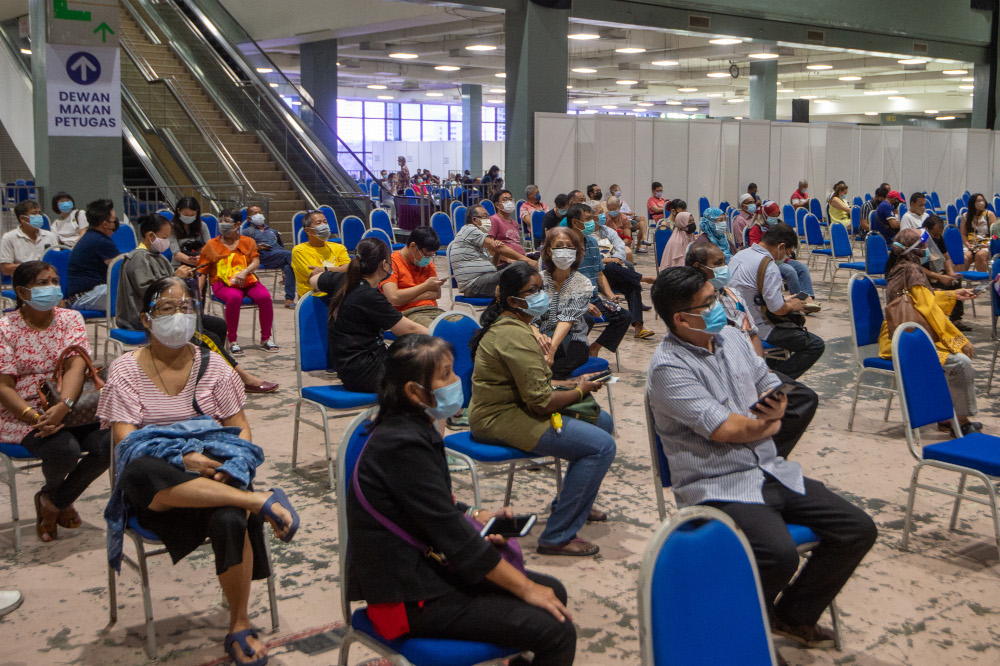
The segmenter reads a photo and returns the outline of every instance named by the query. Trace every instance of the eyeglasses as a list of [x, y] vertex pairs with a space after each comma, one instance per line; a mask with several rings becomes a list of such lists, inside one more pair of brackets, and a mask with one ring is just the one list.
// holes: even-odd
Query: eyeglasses
[[710, 309], [714, 307], [717, 301], [717, 298], [714, 294], [709, 300], [704, 303], [700, 305], [695, 306], [686, 309], [680, 310], [680, 312], [687, 313], [694, 313], [691, 311], [699, 310]]
[[541, 287], [531, 286], [517, 293], [519, 297], [530, 296], [539, 293], [543, 289]]
[[152, 309], [152, 316], [156, 317], [163, 316], [168, 316], [179, 313], [186, 314], [191, 314], [195, 313], [196, 307], [196, 302], [189, 300], [183, 301], [168, 301], [157, 303]]

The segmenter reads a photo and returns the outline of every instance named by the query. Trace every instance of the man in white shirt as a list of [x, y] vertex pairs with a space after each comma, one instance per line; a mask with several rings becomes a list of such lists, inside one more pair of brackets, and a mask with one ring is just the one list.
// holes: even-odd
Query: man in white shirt
[[926, 198], [924, 194], [920, 192], [914, 192], [909, 199], [910, 203], [908, 211], [904, 214], [900, 220], [900, 231], [910, 228], [921, 228], [924, 221], [929, 215], [926, 210]]
[[43, 229], [44, 221], [39, 203], [28, 200], [16, 205], [14, 211], [20, 227], [4, 234], [0, 240], [0, 270], [7, 275], [12, 275], [19, 264], [34, 260], [41, 260], [47, 250], [59, 245], [59, 239], [53, 232]]
[[[537, 269], [537, 262], [520, 254], [498, 241], [488, 236], [490, 216], [482, 205], [474, 205], [468, 211], [466, 224], [460, 229], [451, 245], [451, 271], [463, 296], [493, 298], [502, 272], [519, 261], [525, 261]], [[497, 265], [501, 257], [509, 262], [506, 266], [498, 270]]]

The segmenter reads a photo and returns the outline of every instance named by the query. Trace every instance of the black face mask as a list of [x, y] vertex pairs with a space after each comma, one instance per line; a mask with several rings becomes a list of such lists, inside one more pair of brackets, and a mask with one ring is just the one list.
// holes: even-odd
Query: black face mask
[[697, 227], [696, 223], [693, 221], [687, 225], [686, 230], [687, 234], [692, 234], [696, 232]]
[[597, 201], [601, 200], [602, 198], [603, 193], [601, 191], [597, 191], [594, 195], [594, 200]]

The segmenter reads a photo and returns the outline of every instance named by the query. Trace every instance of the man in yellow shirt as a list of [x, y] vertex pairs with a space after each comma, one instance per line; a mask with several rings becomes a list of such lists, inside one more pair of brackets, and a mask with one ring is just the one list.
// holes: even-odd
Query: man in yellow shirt
[[[319, 211], [309, 211], [303, 221], [303, 228], [307, 236], [306, 242], [295, 245], [292, 251], [292, 267], [295, 274], [297, 291], [300, 297], [312, 291], [308, 278], [317, 273], [326, 270], [337, 272], [346, 272], [350, 260], [346, 248], [341, 244], [327, 241], [331, 234], [329, 226], [323, 213]], [[326, 294], [316, 294], [322, 297]]]

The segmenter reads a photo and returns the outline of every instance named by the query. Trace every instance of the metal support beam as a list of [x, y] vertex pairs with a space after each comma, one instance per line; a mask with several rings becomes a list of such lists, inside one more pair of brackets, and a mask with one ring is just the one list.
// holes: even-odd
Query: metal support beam
[[482, 117], [482, 86], [469, 84], [462, 84], [461, 89], [462, 111], [462, 168], [470, 171], [473, 177], [481, 174], [483, 170]]
[[[301, 80], [301, 85], [312, 99], [312, 105], [325, 121], [326, 125], [314, 117], [313, 113], [306, 105], [302, 105], [302, 118], [330, 152], [336, 155], [339, 146], [336, 139], [337, 125], [337, 100], [338, 82], [337, 67], [338, 45], [335, 39], [301, 44]], [[327, 124], [332, 133], [327, 129]]]
[[755, 61], [750, 63], [750, 118], [762, 120], [776, 120], [777, 94], [777, 62], [773, 61]]

